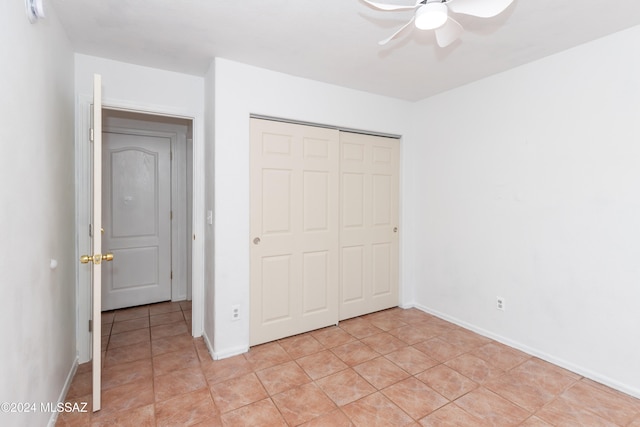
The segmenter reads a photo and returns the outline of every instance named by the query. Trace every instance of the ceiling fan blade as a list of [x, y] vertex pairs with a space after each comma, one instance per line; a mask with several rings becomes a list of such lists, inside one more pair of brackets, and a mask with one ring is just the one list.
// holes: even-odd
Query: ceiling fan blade
[[497, 15], [504, 11], [514, 0], [449, 0], [451, 1], [446, 3], [449, 8], [452, 12], [485, 18], [489, 18]]
[[414, 16], [404, 25], [393, 34], [387, 38], [377, 43], [381, 46], [385, 46], [388, 42], [392, 40], [405, 29], [411, 24], [414, 22], [415, 18], [415, 16]]
[[453, 19], [449, 17], [443, 26], [435, 29], [436, 40], [439, 46], [444, 48], [454, 42], [461, 35], [463, 31], [463, 27], [459, 23]]
[[386, 11], [398, 11], [413, 10], [420, 6], [419, 0], [416, 5], [411, 6], [395, 5], [380, 3], [367, 0], [360, 0], [363, 2], [376, 9]]

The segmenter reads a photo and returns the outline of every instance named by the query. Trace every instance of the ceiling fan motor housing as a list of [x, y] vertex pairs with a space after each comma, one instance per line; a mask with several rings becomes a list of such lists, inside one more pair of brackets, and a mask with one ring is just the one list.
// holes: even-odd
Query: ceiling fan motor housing
[[423, 30], [430, 30], [438, 28], [446, 23], [448, 16], [448, 9], [445, 3], [439, 2], [431, 2], [423, 5], [416, 11], [415, 24], [416, 27]]

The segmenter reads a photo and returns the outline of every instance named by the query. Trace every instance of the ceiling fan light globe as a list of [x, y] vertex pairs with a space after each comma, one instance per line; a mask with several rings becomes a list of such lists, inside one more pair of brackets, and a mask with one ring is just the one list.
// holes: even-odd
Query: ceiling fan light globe
[[439, 28], [446, 23], [448, 16], [448, 9], [445, 3], [435, 2], [422, 5], [417, 11], [415, 19], [415, 25], [418, 29], [425, 30], [429, 30]]

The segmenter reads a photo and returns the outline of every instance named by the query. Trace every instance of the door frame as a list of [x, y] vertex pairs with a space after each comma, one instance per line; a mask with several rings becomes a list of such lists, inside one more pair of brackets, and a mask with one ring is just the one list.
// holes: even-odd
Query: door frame
[[[204, 150], [204, 116], [196, 112], [144, 104], [139, 104], [103, 97], [102, 103], [103, 109], [118, 110], [150, 115], [171, 117], [191, 120], [193, 132], [192, 139], [192, 184], [192, 290], [192, 336], [197, 337], [203, 335], [204, 321], [204, 300], [205, 206], [204, 187], [205, 179]], [[89, 138], [91, 125], [90, 118], [91, 96], [81, 95], [77, 97], [76, 114], [75, 153], [75, 166], [76, 260], [82, 254], [90, 252], [90, 241], [88, 226], [91, 222], [89, 209], [91, 177], [90, 172], [91, 149]], [[79, 362], [83, 363], [91, 360], [91, 334], [88, 327], [91, 314], [90, 274], [77, 263], [76, 268], [76, 344]]]

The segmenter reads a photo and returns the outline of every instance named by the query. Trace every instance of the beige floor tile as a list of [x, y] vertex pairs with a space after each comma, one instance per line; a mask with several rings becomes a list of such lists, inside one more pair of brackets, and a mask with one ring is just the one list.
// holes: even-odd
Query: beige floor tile
[[440, 363], [413, 347], [405, 347], [385, 355], [385, 357], [409, 373], [413, 375], [417, 374], [439, 364]]
[[478, 387], [478, 384], [456, 371], [444, 365], [438, 365], [423, 372], [415, 376], [420, 380], [443, 396], [450, 400], [454, 400], [463, 395]]
[[327, 350], [300, 358], [296, 361], [312, 379], [316, 380], [348, 368], [347, 364], [346, 364], [334, 354], [330, 351]]
[[256, 372], [258, 377], [267, 391], [271, 396], [313, 381], [296, 362], [292, 361], [286, 363], [272, 367]]
[[478, 383], [482, 383], [489, 380], [496, 378], [504, 374], [504, 371], [490, 364], [484, 360], [470, 354], [464, 354], [446, 362], [445, 365], [459, 372], [465, 376]]
[[140, 306], [136, 307], [115, 310], [114, 315], [114, 322], [118, 322], [123, 321], [130, 320], [143, 317], [149, 317], [149, 306]]
[[291, 358], [278, 342], [272, 342], [270, 343], [264, 344], [251, 348], [244, 356], [251, 366], [253, 370], [258, 371], [266, 368], [284, 363], [292, 360]]
[[[102, 408], [99, 412], [59, 413], [56, 426], [116, 425], [121, 426], [277, 426], [294, 425], [317, 426], [485, 426], [518, 425], [522, 427], [570, 426], [613, 426], [640, 427], [640, 400], [418, 310], [394, 308], [344, 321], [340, 324], [254, 347], [247, 353], [220, 360], [213, 360], [202, 338], [190, 336], [191, 301], [161, 303], [102, 313]], [[92, 366], [91, 362], [79, 365], [65, 401], [92, 404]]]
[[355, 402], [348, 404], [342, 408], [343, 412], [349, 417], [356, 426], [404, 426], [413, 423], [413, 419], [381, 393], [377, 392]]
[[198, 367], [182, 369], [159, 376], [154, 377], [154, 382], [155, 402], [163, 401], [181, 394], [199, 390], [208, 387], [201, 368], [202, 367]]
[[71, 383], [66, 397], [69, 399], [87, 395], [92, 393], [92, 370], [87, 370], [89, 371], [84, 370], [84, 372], [76, 373]]
[[149, 319], [151, 326], [157, 326], [161, 325], [177, 323], [185, 321], [182, 311], [174, 311], [176, 312], [171, 312], [160, 314], [155, 315], [151, 315]]
[[266, 398], [268, 395], [261, 383], [254, 373], [250, 374], [215, 384], [211, 386], [211, 392], [213, 399], [221, 413], [226, 413], [241, 407]]
[[324, 350], [324, 346], [310, 334], [302, 334], [287, 338], [279, 341], [279, 343], [282, 347], [289, 355], [291, 358], [295, 359], [319, 352]]
[[341, 411], [341, 410], [337, 409], [333, 411], [311, 420], [301, 425], [301, 426], [306, 427], [352, 427], [353, 425], [347, 416]]
[[375, 359], [365, 362], [354, 367], [355, 371], [371, 384], [379, 390], [389, 386], [409, 377], [409, 374], [387, 359], [383, 357], [380, 357]]
[[482, 419], [473, 416], [462, 409], [453, 403], [451, 403], [433, 412], [420, 420], [420, 424], [425, 427], [471, 427], [494, 427], [491, 423]]
[[349, 368], [320, 379], [316, 381], [319, 387], [339, 406], [343, 406], [373, 393], [377, 390], [357, 373], [353, 369]]
[[104, 366], [106, 367], [117, 364], [122, 363], [130, 362], [143, 359], [147, 359], [151, 357], [151, 342], [149, 341], [133, 344], [116, 348], [110, 349], [106, 352], [104, 359]]
[[502, 370], [507, 371], [521, 364], [531, 358], [531, 356], [517, 350], [496, 342], [490, 342], [472, 351], [471, 354], [484, 360], [490, 364]]
[[529, 417], [532, 414], [525, 410], [492, 392], [484, 388], [478, 388], [459, 398], [455, 401], [456, 405], [477, 418], [490, 423], [495, 426], [511, 426], [519, 424]]
[[185, 348], [176, 351], [159, 355], [153, 357], [153, 375], [156, 376], [163, 375], [180, 369], [189, 368], [200, 367], [200, 361], [193, 345], [189, 345], [184, 347]]
[[451, 344], [439, 337], [437, 337], [426, 341], [415, 344], [413, 347], [421, 351], [436, 360], [443, 363], [465, 353], [466, 351]]
[[148, 405], [107, 415], [103, 417], [94, 417], [91, 424], [92, 427], [112, 426], [127, 427], [156, 427], [155, 418], [154, 405], [150, 404]]
[[336, 326], [325, 328], [315, 331], [311, 332], [311, 335], [317, 340], [326, 348], [331, 348], [336, 347], [355, 340], [355, 338], [340, 328]]
[[389, 330], [389, 334], [393, 335], [407, 344], [410, 345], [416, 344], [427, 340], [436, 337], [437, 333], [432, 331], [428, 329], [429, 324], [425, 324], [425, 327], [421, 328], [414, 325], [409, 325], [394, 329]]
[[167, 301], [168, 302], [164, 302], [150, 305], [149, 308], [149, 315], [152, 316], [166, 313], [175, 312], [180, 312], [181, 308], [180, 303]]
[[149, 328], [149, 318], [147, 317], [138, 318], [124, 321], [118, 321], [114, 322], [111, 331], [112, 334], [116, 334], [140, 329]]
[[408, 324], [392, 315], [383, 315], [371, 318], [370, 323], [376, 327], [384, 331], [390, 331], [390, 330], [408, 326]]
[[176, 323], [166, 324], [154, 326], [151, 327], [151, 339], [154, 340], [183, 334], [188, 333], [188, 328], [185, 322], [183, 320], [182, 322]]
[[362, 339], [372, 335], [378, 334], [384, 331], [376, 327], [366, 320], [359, 317], [357, 317], [339, 323], [339, 327], [357, 339]]
[[582, 382], [578, 382], [561, 395], [566, 401], [576, 405], [583, 405], [596, 415], [619, 425], [625, 426], [633, 420], [638, 414], [638, 407], [630, 402], [626, 399], [604, 391], [589, 384]]
[[242, 376], [243, 376], [254, 371], [253, 370], [249, 362], [245, 359], [244, 355], [239, 355], [221, 360], [213, 360], [201, 363], [204, 374], [209, 384], [214, 384]]
[[313, 383], [309, 383], [294, 389], [289, 390], [272, 397], [274, 402], [289, 425], [298, 425], [316, 418], [332, 411], [336, 408], [335, 404]]
[[378, 357], [380, 356], [380, 354], [361, 341], [354, 341], [332, 348], [331, 351], [346, 364], [349, 366], [353, 366]]
[[261, 426], [279, 427], [280, 426], [286, 427], [287, 425], [284, 419], [270, 398], [265, 399], [240, 408], [228, 413], [220, 415], [224, 426], [250, 427]]
[[193, 344], [193, 338], [189, 334], [185, 332], [180, 334], [152, 340], [151, 343], [151, 350], [154, 357], [165, 353], [177, 351], [185, 348]]
[[106, 390], [136, 381], [141, 380], [151, 381], [153, 373], [151, 361], [150, 359], [141, 359], [135, 361], [105, 366], [102, 370], [102, 391]]
[[101, 400], [101, 410], [92, 414], [92, 419], [110, 418], [110, 416], [118, 412], [127, 411], [145, 406], [153, 403], [154, 399], [153, 392], [153, 382], [148, 379], [144, 378], [106, 390], [102, 391]]
[[373, 350], [380, 354], [387, 354], [407, 346], [409, 345], [406, 342], [394, 336], [387, 332], [382, 332], [377, 334], [366, 337], [360, 341], [368, 346]]
[[578, 426], [601, 427], [613, 427], [617, 425], [612, 423], [590, 411], [586, 406], [572, 402], [563, 397], [555, 398], [551, 403], [546, 405], [534, 415], [553, 426]]
[[155, 408], [156, 422], [158, 427], [189, 426], [219, 415], [208, 389], [205, 389], [180, 395], [162, 402], [156, 403]]
[[107, 349], [108, 350], [140, 343], [149, 342], [150, 340], [150, 336], [149, 329], [145, 328], [132, 331], [115, 334], [112, 334], [109, 339], [109, 343]]
[[410, 377], [382, 390], [382, 393], [405, 412], [416, 420], [424, 417], [439, 408], [449, 403], [449, 400], [445, 398], [423, 383], [414, 377]]

